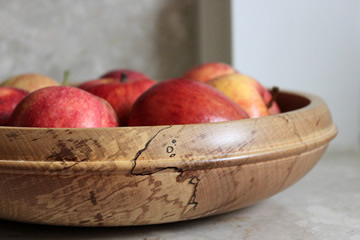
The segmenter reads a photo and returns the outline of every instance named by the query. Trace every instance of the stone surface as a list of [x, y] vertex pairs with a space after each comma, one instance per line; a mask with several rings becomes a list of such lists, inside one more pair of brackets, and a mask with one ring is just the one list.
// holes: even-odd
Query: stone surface
[[343, 239], [360, 240], [360, 155], [345, 153], [326, 153], [323, 158], [308, 175], [291, 187], [273, 197], [253, 206], [226, 214], [190, 221], [159, 225], [147, 226], [101, 228], [79, 228], [46, 226], [12, 222], [0, 220], [0, 240], [17, 239], [102, 239], [110, 240], [121, 239], [135, 240], [140, 239], [153, 240], [222, 239], [235, 240], [239, 239], [254, 240], [258, 239], [277, 240], [286, 240], [290, 239], [299, 240], [305, 239], [310, 240], [318, 240], [322, 239], [333, 240]]
[[0, 0], [0, 82], [11, 75], [28, 72], [39, 72], [61, 81], [65, 70], [71, 70], [70, 82], [78, 82], [95, 78], [107, 71], [116, 68], [131, 68], [142, 72], [156, 79], [164, 79], [178, 76], [184, 71], [196, 63], [196, 0], [173, 1], [163, 0], [130, 0], [110, 0], [98, 1], [76, 0], [72, 1], [64, 0], [34, 0], [30, 1], [16, 0]]

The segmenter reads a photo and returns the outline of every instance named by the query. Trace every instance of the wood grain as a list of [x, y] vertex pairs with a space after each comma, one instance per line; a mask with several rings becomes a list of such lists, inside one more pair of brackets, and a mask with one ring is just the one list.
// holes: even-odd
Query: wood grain
[[279, 104], [284, 113], [274, 116], [211, 124], [197, 124], [166, 126], [109, 128], [97, 129], [53, 129], [0, 127], [0, 218], [35, 223], [78, 226], [115, 226], [152, 224], [187, 220], [227, 212], [250, 205], [267, 198], [290, 186], [306, 174], [319, 160], [337, 131], [325, 102], [316, 96], [302, 93], [282, 92], [279, 97]]

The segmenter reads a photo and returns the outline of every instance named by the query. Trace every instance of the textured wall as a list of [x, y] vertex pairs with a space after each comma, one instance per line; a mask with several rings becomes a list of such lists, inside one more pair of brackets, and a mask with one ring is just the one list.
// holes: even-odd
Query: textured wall
[[71, 70], [71, 81], [80, 81], [95, 78], [106, 71], [115, 68], [130, 68], [143, 72], [156, 79], [165, 79], [177, 76], [197, 62], [196, 45], [196, 0], [105, 0], [101, 1], [91, 0], [28, 0], [0, 0], [0, 81], [12, 75], [27, 72], [39, 72], [61, 80], [64, 70]]

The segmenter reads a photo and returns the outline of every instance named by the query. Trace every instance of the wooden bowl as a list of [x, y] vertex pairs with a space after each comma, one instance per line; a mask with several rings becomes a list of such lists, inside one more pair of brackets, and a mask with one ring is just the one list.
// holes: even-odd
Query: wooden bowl
[[119, 226], [153, 224], [187, 220], [218, 214], [245, 207], [267, 198], [287, 188], [306, 174], [318, 161], [337, 132], [325, 102], [316, 96], [302, 93], [282, 92], [278, 100], [283, 113], [267, 117], [219, 123], [164, 126], [80, 129], [64, 129], [0, 127], [0, 218], [33, 223], [79, 226]]

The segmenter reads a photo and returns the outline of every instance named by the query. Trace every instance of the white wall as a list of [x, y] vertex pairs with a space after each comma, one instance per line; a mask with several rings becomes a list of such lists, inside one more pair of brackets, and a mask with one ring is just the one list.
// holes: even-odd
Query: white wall
[[[331, 144], [329, 149], [339, 151], [360, 151], [360, 12], [360, 0], [304, 0], [300, 1], [278, 0], [229, 0], [231, 5], [231, 11], [228, 15], [232, 19], [231, 36], [231, 63], [240, 71], [253, 76], [265, 85], [270, 86], [276, 85], [283, 89], [305, 91], [323, 97], [327, 103], [340, 132], [337, 137]], [[214, 53], [206, 58], [201, 58], [201, 62], [219, 60], [216, 51], [210, 51]], [[216, 48], [221, 48], [227, 42], [210, 42]], [[218, 18], [213, 14], [208, 12], [207, 18]], [[226, 8], [217, 6], [217, 11], [226, 11]], [[227, 18], [216, 19], [226, 24]], [[209, 35], [216, 31], [202, 30]], [[204, 0], [207, 4], [214, 4], [215, 0], [208, 1]], [[208, 36], [207, 40], [212, 41]]]

